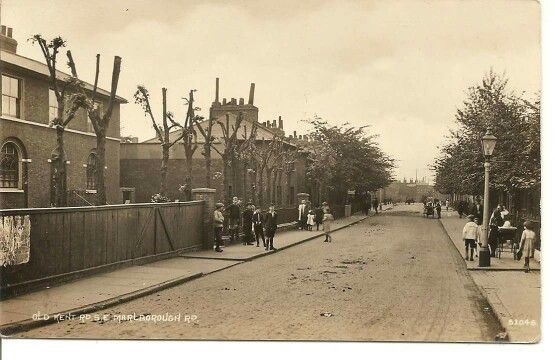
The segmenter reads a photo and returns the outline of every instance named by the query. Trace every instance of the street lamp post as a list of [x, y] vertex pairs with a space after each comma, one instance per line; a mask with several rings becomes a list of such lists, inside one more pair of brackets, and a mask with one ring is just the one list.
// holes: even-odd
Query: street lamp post
[[489, 161], [493, 153], [497, 139], [491, 132], [489, 127], [482, 139], [482, 148], [484, 156], [484, 166], [485, 174], [484, 181], [483, 216], [482, 223], [481, 242], [482, 244], [479, 253], [479, 267], [490, 267], [490, 254], [488, 244], [489, 213], [489, 174], [491, 165]]

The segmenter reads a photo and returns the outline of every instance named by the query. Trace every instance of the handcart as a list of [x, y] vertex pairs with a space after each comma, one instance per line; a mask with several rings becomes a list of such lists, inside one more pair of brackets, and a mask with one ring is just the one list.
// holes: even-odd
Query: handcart
[[498, 227], [498, 244], [495, 256], [501, 258], [502, 253], [511, 253], [514, 259], [516, 260], [519, 246], [519, 242], [517, 238], [517, 227]]

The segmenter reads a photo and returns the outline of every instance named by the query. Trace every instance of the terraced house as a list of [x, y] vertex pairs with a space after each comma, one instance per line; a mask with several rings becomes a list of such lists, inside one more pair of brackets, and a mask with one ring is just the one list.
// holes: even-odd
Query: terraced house
[[[0, 128], [0, 208], [46, 207], [50, 205], [50, 188], [49, 184], [52, 170], [49, 158], [56, 145], [56, 130], [48, 125], [57, 112], [57, 104], [55, 94], [50, 88], [48, 68], [46, 64], [21, 56], [17, 54], [17, 41], [13, 37], [13, 29], [2, 26], [0, 40], [0, 61], [2, 102]], [[95, 134], [91, 123], [85, 111], [81, 109], [65, 130], [65, 149], [68, 159], [67, 174], [68, 195], [69, 205], [89, 205], [96, 191], [94, 174], [96, 169]], [[108, 204], [120, 203], [123, 198], [119, 184], [120, 174], [120, 105], [128, 102], [124, 99], [118, 96], [107, 134], [106, 155], [106, 190]], [[108, 106], [109, 91], [98, 89], [98, 106]], [[61, 82], [70, 76], [58, 70], [57, 77]], [[85, 90], [91, 90], [93, 86], [85, 82]]]

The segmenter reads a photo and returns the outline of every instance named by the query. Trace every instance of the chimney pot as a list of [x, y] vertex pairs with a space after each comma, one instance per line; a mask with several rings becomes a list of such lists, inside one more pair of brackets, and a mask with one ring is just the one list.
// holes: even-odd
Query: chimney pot
[[12, 33], [13, 29], [10, 27], [8, 27], [7, 30], [7, 36], [11, 38], [12, 38]]
[[276, 120], [274, 119], [272, 123], [272, 127], [275, 128], [276, 128]]
[[215, 97], [215, 102], [218, 103], [219, 103], [219, 78], [216, 78], [216, 82]]
[[255, 83], [251, 83], [250, 88], [249, 98], [248, 103], [249, 105], [253, 105], [254, 103], [254, 99]]
[[236, 98], [231, 98], [230, 102], [232, 106], [233, 105], [236, 105], [237, 103]]
[[239, 105], [244, 105], [244, 98], [240, 98], [239, 101]]
[[6, 27], [5, 25], [1, 25], [1, 33], [2, 35], [6, 35]]
[[295, 130], [293, 133], [293, 138], [297, 139], [295, 138], [297, 138], [297, 134]]
[[283, 121], [281, 116], [280, 115], [278, 119], [279, 129], [283, 130]]
[[222, 104], [225, 105], [227, 104], [227, 99], [225, 98], [222, 99]]

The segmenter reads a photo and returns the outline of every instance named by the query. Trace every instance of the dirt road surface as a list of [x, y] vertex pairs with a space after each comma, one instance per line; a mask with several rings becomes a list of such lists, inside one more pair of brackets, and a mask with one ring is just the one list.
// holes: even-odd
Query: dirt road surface
[[[493, 341], [501, 326], [466, 270], [463, 261], [437, 220], [423, 218], [417, 206], [402, 206], [401, 210], [381, 214], [333, 234], [333, 241], [326, 244], [319, 238], [263, 258], [256, 259], [161, 292], [92, 314], [89, 319], [66, 321], [15, 335], [25, 337], [170, 339], [323, 340], [450, 341]], [[170, 318], [160, 319], [165, 313], [181, 318]], [[160, 321], [153, 321], [152, 316], [158, 316]], [[132, 316], [136, 318], [121, 321]]]

